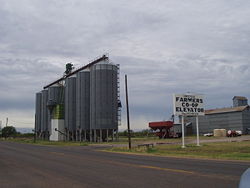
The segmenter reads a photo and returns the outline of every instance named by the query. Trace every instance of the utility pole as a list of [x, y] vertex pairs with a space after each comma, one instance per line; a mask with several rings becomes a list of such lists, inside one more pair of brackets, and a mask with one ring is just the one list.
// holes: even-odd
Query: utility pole
[[126, 100], [127, 114], [127, 122], [128, 132], [128, 136], [129, 148], [131, 151], [131, 135], [130, 128], [129, 113], [129, 108], [128, 99], [128, 95], [127, 80], [127, 75], [125, 75], [125, 86], [126, 96]]

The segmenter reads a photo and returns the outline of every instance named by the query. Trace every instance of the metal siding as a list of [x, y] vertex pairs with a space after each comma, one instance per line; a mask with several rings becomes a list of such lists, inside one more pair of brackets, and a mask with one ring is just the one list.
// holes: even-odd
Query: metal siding
[[[229, 112], [231, 113], [226, 113], [212, 114], [203, 116], [199, 116], [199, 131], [200, 133], [204, 133], [213, 132], [213, 129], [217, 129], [236, 130], [243, 130], [242, 116], [242, 112]], [[195, 117], [190, 117], [186, 120], [192, 122], [192, 129], [195, 131], [192, 133], [196, 133], [196, 121]]]
[[91, 67], [90, 72], [90, 84], [91, 82], [90, 91], [91, 96], [90, 99], [90, 125], [91, 129], [118, 129], [117, 112], [118, 108], [117, 93], [117, 66], [112, 64], [103, 64], [97, 64]]
[[56, 103], [56, 104], [60, 104], [63, 103], [63, 92], [64, 94], [63, 87], [61, 86], [51, 86], [53, 87], [49, 87], [48, 90], [48, 100], [50, 100]]
[[65, 80], [65, 127], [70, 131], [75, 131], [76, 129], [76, 78], [74, 77], [70, 77]]
[[42, 95], [41, 110], [41, 129], [42, 133], [44, 131], [48, 131], [48, 125], [49, 115], [49, 111], [47, 107], [48, 97], [48, 90], [42, 90]]
[[228, 117], [229, 121], [228, 130], [243, 130], [243, 125], [242, 116], [242, 112], [233, 112], [235, 113], [230, 113], [230, 115]]
[[77, 73], [76, 82], [76, 126], [77, 128], [81, 128], [83, 130], [89, 130], [90, 128], [90, 72], [88, 71], [82, 71], [84, 72], [79, 72]]
[[249, 131], [247, 131], [247, 128], [250, 128], [250, 108], [248, 107], [243, 111], [242, 115], [243, 127], [243, 133], [245, 134], [249, 134]]
[[41, 117], [42, 103], [42, 93], [40, 92], [38, 93], [36, 93], [36, 101], [35, 105], [36, 103], [35, 110], [36, 110], [35, 113], [35, 132], [40, 132], [41, 130], [41, 121], [42, 115]]

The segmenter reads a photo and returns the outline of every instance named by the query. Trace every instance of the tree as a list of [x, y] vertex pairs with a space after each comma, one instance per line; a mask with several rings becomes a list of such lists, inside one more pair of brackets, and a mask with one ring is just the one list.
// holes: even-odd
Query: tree
[[[128, 136], [128, 130], [124, 130], [123, 132], [119, 132], [119, 136]], [[132, 138], [133, 136], [134, 131], [132, 130], [130, 130], [131, 136]]]
[[6, 137], [5, 138], [12, 136], [15, 136], [17, 132], [16, 131], [15, 127], [11, 126], [6, 126], [8, 127], [4, 127], [2, 130], [2, 137]]

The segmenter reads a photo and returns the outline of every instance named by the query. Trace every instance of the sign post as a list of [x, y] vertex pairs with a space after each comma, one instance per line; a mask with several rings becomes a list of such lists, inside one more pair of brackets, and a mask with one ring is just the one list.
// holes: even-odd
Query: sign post
[[185, 141], [184, 136], [185, 138], [184, 124], [184, 114], [180, 117], [182, 117], [182, 148], [185, 148]]
[[174, 115], [177, 115], [182, 117], [182, 148], [185, 148], [184, 136], [185, 132], [184, 126], [184, 117], [187, 116], [195, 116], [196, 118], [196, 122], [197, 142], [197, 146], [200, 146], [199, 135], [199, 127], [198, 116], [201, 115], [205, 115], [204, 104], [204, 100], [203, 95], [189, 94], [174, 94], [173, 97], [174, 111]]
[[198, 114], [196, 117], [196, 125], [197, 139], [197, 146], [200, 146], [199, 133], [199, 127], [198, 118]]

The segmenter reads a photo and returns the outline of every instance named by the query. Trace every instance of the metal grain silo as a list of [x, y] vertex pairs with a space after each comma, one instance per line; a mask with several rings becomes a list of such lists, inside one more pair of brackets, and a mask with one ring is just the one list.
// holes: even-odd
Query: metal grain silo
[[117, 82], [117, 71], [118, 69], [116, 65], [103, 62], [98, 64], [93, 65], [90, 69], [90, 110], [90, 128], [92, 129], [91, 134], [92, 140], [97, 141], [107, 140], [110, 133], [112, 133], [118, 129], [118, 115], [117, 117], [118, 109]]
[[76, 77], [67, 77], [65, 81], [65, 126], [68, 140], [72, 139], [73, 141], [75, 137], [76, 125]]
[[57, 105], [62, 104], [64, 101], [64, 90], [63, 86], [52, 86], [48, 88], [48, 99], [47, 106], [49, 110], [49, 117], [48, 130], [51, 135], [51, 121], [53, 114], [54, 110], [55, 110]]
[[41, 131], [41, 121], [42, 115], [41, 117], [42, 101], [42, 94], [43, 93], [40, 92], [36, 93], [35, 106], [36, 104], [35, 109], [35, 134], [38, 135], [39, 135], [39, 134]]
[[48, 90], [42, 90], [42, 94], [41, 107], [41, 131], [42, 135], [41, 133], [42, 138], [46, 138], [47, 139], [49, 135], [48, 131], [49, 115], [49, 111], [47, 107], [48, 97]]
[[81, 142], [82, 134], [83, 132], [84, 138], [85, 141], [87, 138], [87, 133], [89, 132], [90, 128], [90, 74], [89, 70], [84, 70], [86, 71], [79, 72], [77, 73], [76, 80], [76, 128], [79, 130], [78, 137]]
[[49, 101], [53, 101], [55, 104], [59, 104], [63, 103], [64, 99], [64, 95], [63, 86], [52, 86], [48, 88], [48, 99]]

